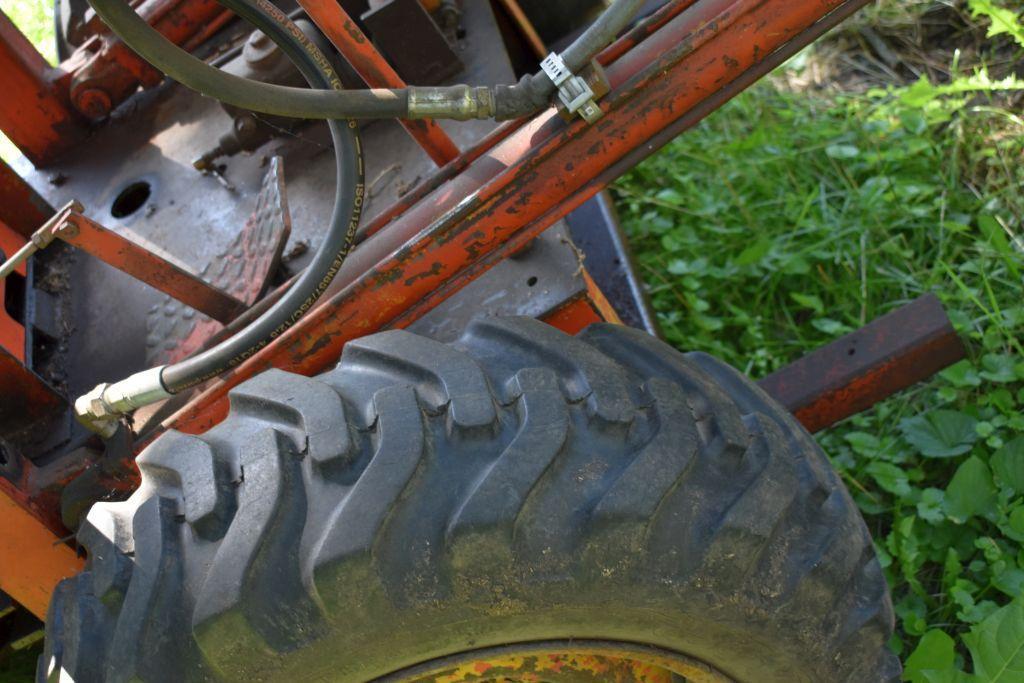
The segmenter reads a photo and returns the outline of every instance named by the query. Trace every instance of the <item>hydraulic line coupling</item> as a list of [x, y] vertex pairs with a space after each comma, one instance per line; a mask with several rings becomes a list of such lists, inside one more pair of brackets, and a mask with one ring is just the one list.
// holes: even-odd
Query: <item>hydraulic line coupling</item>
[[160, 377], [165, 366], [161, 366], [138, 373], [124, 380], [111, 384], [101, 384], [75, 401], [74, 410], [78, 421], [90, 430], [108, 438], [114, 434], [121, 419], [134, 410], [166, 398], [170, 398], [172, 394], [165, 389]]
[[604, 113], [596, 101], [608, 92], [609, 87], [602, 68], [594, 61], [587, 69], [585, 76], [572, 74], [559, 54], [551, 53], [541, 64], [542, 69], [556, 87], [561, 105], [559, 109], [565, 118], [570, 119], [577, 114], [591, 125], [600, 119]]

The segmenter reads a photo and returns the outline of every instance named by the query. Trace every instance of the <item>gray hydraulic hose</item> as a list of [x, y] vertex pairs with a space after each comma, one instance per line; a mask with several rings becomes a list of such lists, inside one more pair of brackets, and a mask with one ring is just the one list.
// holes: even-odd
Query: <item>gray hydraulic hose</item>
[[[359, 118], [446, 118], [462, 120], [476, 118], [516, 118], [535, 112], [546, 105], [555, 87], [543, 72], [524, 78], [519, 84], [492, 88], [461, 85], [447, 87], [356, 90], [307, 89], [268, 84], [234, 76], [209, 65], [174, 45], [139, 16], [125, 0], [89, 0], [99, 16], [129, 47], [171, 78], [200, 93], [237, 107], [260, 113], [299, 118], [324, 119]], [[586, 66], [595, 54], [627, 26], [645, 0], [616, 0], [563, 54], [563, 60], [574, 73]], [[265, 0], [257, 0], [264, 9], [271, 4]]]
[[[120, 416], [140, 407], [163, 399], [218, 375], [242, 362], [290, 327], [315, 304], [338, 272], [353, 244], [360, 218], [364, 192], [362, 155], [357, 126], [354, 121], [329, 120], [328, 124], [335, 150], [337, 176], [334, 209], [324, 241], [310, 265], [292, 287], [260, 317], [236, 335], [208, 350], [174, 365], [153, 368], [113, 384], [102, 384], [75, 401], [75, 413], [79, 420], [90, 429], [108, 437], [116, 431]], [[263, 0], [222, 0], [224, 5], [255, 25], [282, 48], [312, 86], [323, 88], [342, 88], [341, 82], [322, 54], [280, 10]]]
[[[361, 146], [355, 121], [330, 120], [329, 125], [335, 151], [337, 172], [335, 202], [329, 230], [313, 261], [292, 288], [266, 312], [237, 335], [206, 351], [164, 369], [160, 380], [168, 391], [175, 393], [202, 382], [241, 362], [288, 328], [313, 306], [334, 278], [352, 247], [360, 219], [364, 188]], [[295, 64], [312, 87], [341, 89], [342, 85], [337, 75], [324, 57], [283, 12], [265, 0], [220, 0], [224, 5], [254, 25], [280, 46], [282, 50]]]

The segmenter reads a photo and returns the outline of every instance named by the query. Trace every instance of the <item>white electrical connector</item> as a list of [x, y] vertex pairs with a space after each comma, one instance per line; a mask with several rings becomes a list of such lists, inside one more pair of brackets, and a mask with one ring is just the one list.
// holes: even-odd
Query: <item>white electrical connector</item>
[[551, 80], [558, 90], [559, 98], [570, 114], [577, 113], [591, 125], [603, 116], [603, 111], [598, 105], [595, 99], [595, 93], [586, 80], [579, 76], [575, 75], [569, 70], [561, 56], [556, 53], [551, 53], [541, 64], [542, 69]]

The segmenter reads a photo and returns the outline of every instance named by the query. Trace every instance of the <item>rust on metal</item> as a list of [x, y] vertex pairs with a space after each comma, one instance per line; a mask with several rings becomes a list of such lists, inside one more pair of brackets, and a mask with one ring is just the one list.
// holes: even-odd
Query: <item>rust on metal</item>
[[934, 374], [965, 357], [966, 351], [936, 296], [928, 294], [874, 321], [865, 327], [811, 353], [759, 382], [760, 387], [792, 412], [810, 432], [817, 432], [870, 407], [880, 401]]
[[[254, 212], [228, 248], [214, 258], [200, 274], [212, 286], [243, 302], [247, 306], [246, 315], [266, 290], [269, 280], [279, 265], [282, 253], [291, 231], [291, 220], [286, 197], [282, 159], [274, 156], [271, 160], [258, 197]], [[169, 297], [152, 309], [148, 321], [147, 362], [152, 365], [170, 364], [184, 359], [201, 350], [225, 328], [223, 324], [205, 315], [197, 316], [173, 297]]]
[[[6, 290], [10, 286], [7, 279], [13, 277], [25, 278], [27, 274], [27, 268], [25, 264], [21, 264], [13, 273], [6, 278], [0, 279], [0, 347], [6, 350], [18, 360], [24, 363], [26, 334], [23, 324], [12, 317], [5, 304], [8, 298]], [[27, 242], [24, 238], [0, 220], [0, 261], [4, 260], [19, 250]], [[6, 392], [6, 386], [2, 389]]]
[[547, 47], [532, 22], [517, 0], [499, 0], [502, 6], [513, 20], [525, 41], [538, 59], [543, 61], [548, 55]]
[[[335, 0], [299, 0], [299, 3], [313, 21], [370, 88], [405, 88], [406, 84], [350, 17], [344, 8]], [[401, 125], [438, 166], [443, 166], [459, 156], [459, 149], [436, 121], [430, 120], [402, 121]]]
[[220, 379], [164, 424], [185, 431], [204, 431], [223, 415], [227, 391], [240, 382], [273, 366], [312, 375], [334, 363], [347, 340], [390, 326], [407, 324], [487, 270], [495, 261], [514, 251], [601, 189], [588, 184], [633, 149], [646, 148], [657, 134], [837, 7], [835, 0], [817, 0], [801, 3], [765, 3], [754, 0], [709, 0], [691, 5], [610, 66], [607, 73], [614, 89], [601, 103], [607, 114], [597, 125], [565, 124], [551, 110], [528, 122], [403, 213], [351, 255], [322, 304], [258, 354]]
[[695, 683], [727, 683], [732, 680], [708, 664], [689, 657], [655, 648], [608, 641], [577, 640], [570, 642], [556, 641], [507, 645], [453, 656], [430, 662], [396, 673], [392, 678], [410, 683], [483, 683], [491, 681], [513, 682], [542, 681], [553, 683], [666, 683], [683, 680]]
[[34, 165], [41, 166], [53, 160], [62, 152], [84, 137], [85, 128], [77, 115], [71, 108], [65, 92], [58, 82], [61, 72], [50, 66], [42, 56], [4, 13], [0, 10], [0, 72], [3, 76], [3, 94], [0, 98], [0, 128]]
[[56, 236], [62, 240], [122, 271], [187, 305], [221, 322], [229, 322], [248, 307], [244, 302], [209, 284], [199, 277], [75, 211], [71, 211], [55, 228]]
[[606, 297], [584, 268], [580, 274], [586, 284], [586, 290], [542, 317], [543, 321], [571, 335], [576, 335], [588, 326], [596, 323], [605, 322], [622, 325], [622, 321]]
[[54, 209], [15, 171], [4, 161], [0, 159], [0, 220], [22, 237], [27, 238], [54, 213]]
[[[104, 28], [80, 46], [71, 57], [60, 66], [70, 74], [67, 85], [70, 99], [75, 109], [88, 119], [97, 120], [105, 117], [140, 86], [152, 87], [163, 81], [162, 74], [125, 45], [122, 41]], [[215, 0], [147, 0], [136, 8], [139, 15], [170, 41], [178, 45], [187, 44], [192, 37], [205, 32], [212, 26], [221, 27], [231, 16], [225, 16], [223, 7]]]
[[0, 589], [40, 619], [45, 619], [48, 606], [53, 589], [61, 580], [73, 576], [82, 570], [84, 562], [71, 547], [63, 542], [38, 518], [30, 512], [28, 503], [21, 492], [5, 479], [0, 478]]

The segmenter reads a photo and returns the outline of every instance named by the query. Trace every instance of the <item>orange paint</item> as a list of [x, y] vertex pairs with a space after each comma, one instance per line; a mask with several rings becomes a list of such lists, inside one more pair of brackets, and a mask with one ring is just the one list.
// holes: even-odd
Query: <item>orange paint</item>
[[5, 480], [0, 479], [0, 589], [39, 618], [44, 620], [52, 591], [58, 582], [80, 572], [85, 563], [71, 547], [57, 539], [48, 528], [10, 495], [13, 487]]

